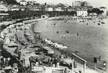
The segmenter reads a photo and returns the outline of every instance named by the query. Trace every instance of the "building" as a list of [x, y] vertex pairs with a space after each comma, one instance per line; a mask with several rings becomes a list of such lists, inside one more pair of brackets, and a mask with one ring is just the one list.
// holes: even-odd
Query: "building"
[[10, 12], [11, 11], [19, 11], [20, 10], [20, 6], [18, 5], [10, 5], [8, 7]]
[[26, 6], [28, 10], [33, 11], [40, 11], [41, 9], [41, 5], [38, 3], [33, 4], [35, 5], [27, 4], [27, 6]]
[[74, 8], [77, 13], [77, 16], [88, 16], [89, 12], [88, 14], [88, 10], [90, 10], [94, 7], [90, 6], [82, 6], [80, 7], [78, 6]]
[[45, 11], [54, 11], [54, 7], [50, 5], [49, 5], [45, 7]]
[[58, 4], [54, 7], [54, 11], [65, 11], [66, 10], [66, 6], [64, 4], [60, 3]]
[[27, 5], [33, 5], [37, 4], [37, 1], [27, 1]]
[[20, 6], [20, 10], [23, 11], [27, 10], [26, 9], [26, 7], [24, 6]]
[[61, 8], [63, 7], [57, 7], [53, 10], [56, 11], [65, 11]]
[[66, 8], [68, 9], [67, 10], [68, 12], [75, 11], [75, 8], [70, 6]]
[[0, 2], [0, 12], [7, 12], [8, 11], [8, 7], [4, 4], [1, 4]]
[[81, 1], [76, 1], [72, 3], [72, 6], [81, 6]]
[[21, 0], [20, 3], [20, 5], [25, 5], [23, 6], [27, 5], [27, 2], [25, 0]]
[[0, 4], [0, 21], [5, 19], [2, 18], [8, 17], [9, 13], [8, 15], [8, 7], [6, 3], [5, 5], [5, 3], [1, 1]]
[[77, 12], [77, 16], [84, 16], [82, 17], [88, 16], [88, 12], [85, 10], [78, 10]]
[[83, 17], [88, 16], [88, 10], [92, 9], [93, 7], [86, 1], [76, 1], [72, 3], [72, 6], [77, 13], [77, 16], [85, 16]]
[[85, 7], [83, 6], [87, 7], [85, 6], [92, 6], [86, 1], [76, 1], [72, 3], [72, 6], [75, 7], [79, 6], [80, 7]]
[[48, 7], [46, 11], [54, 11], [53, 7]]
[[41, 7], [37, 5], [28, 5], [27, 8], [31, 11], [40, 11]]

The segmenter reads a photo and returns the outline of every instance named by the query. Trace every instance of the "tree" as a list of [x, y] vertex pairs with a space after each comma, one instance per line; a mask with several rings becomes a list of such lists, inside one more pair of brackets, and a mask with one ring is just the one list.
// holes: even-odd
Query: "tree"
[[7, 3], [8, 4], [18, 4], [16, 0], [0, 0]]
[[102, 14], [104, 12], [98, 8], [92, 8], [94, 9], [90, 9], [89, 8], [88, 13], [96, 13], [98, 15]]

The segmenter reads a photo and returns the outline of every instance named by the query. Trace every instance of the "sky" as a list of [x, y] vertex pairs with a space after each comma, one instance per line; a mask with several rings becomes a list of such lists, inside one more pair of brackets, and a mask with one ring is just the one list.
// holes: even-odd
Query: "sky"
[[[25, 0], [28, 1], [36, 1], [40, 3], [46, 3], [44, 2], [49, 3], [54, 3], [52, 4], [62, 3], [71, 5], [73, 3], [71, 2], [78, 1], [87, 1], [92, 5], [96, 7], [104, 6], [108, 8], [108, 0]], [[16, 0], [19, 2], [21, 0]]]

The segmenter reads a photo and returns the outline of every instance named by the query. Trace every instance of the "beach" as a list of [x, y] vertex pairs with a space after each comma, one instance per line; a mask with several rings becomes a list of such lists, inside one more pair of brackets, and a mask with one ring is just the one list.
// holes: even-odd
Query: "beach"
[[34, 24], [34, 31], [36, 32], [40, 32], [41, 34], [44, 38], [48, 38], [55, 41], [59, 43], [61, 43], [69, 47], [67, 50], [70, 52], [73, 51], [78, 51], [78, 54], [89, 62], [93, 62], [93, 57], [97, 57], [101, 56], [103, 60], [107, 60], [108, 62], [107, 56], [108, 58], [107, 52], [108, 54], [107, 46], [108, 48], [108, 37], [107, 39], [108, 35], [108, 29], [107, 25], [108, 23], [107, 21], [108, 19], [98, 20], [100, 19], [86, 21], [78, 23], [80, 22], [75, 20], [70, 20], [66, 18], [65, 19], [57, 20], [46, 19], [38, 22], [39, 23]]

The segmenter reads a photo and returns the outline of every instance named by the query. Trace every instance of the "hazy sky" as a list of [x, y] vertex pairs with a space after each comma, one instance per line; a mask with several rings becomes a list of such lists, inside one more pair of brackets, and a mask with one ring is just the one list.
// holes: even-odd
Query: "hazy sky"
[[[25, 0], [28, 1], [36, 1], [42, 3], [46, 3], [44, 2], [51, 3], [55, 3], [53, 4], [62, 3], [71, 5], [73, 3], [71, 2], [78, 1], [87, 1], [93, 5], [98, 7], [101, 6], [106, 6], [108, 9], [108, 0]], [[19, 1], [21, 0], [16, 0]]]

